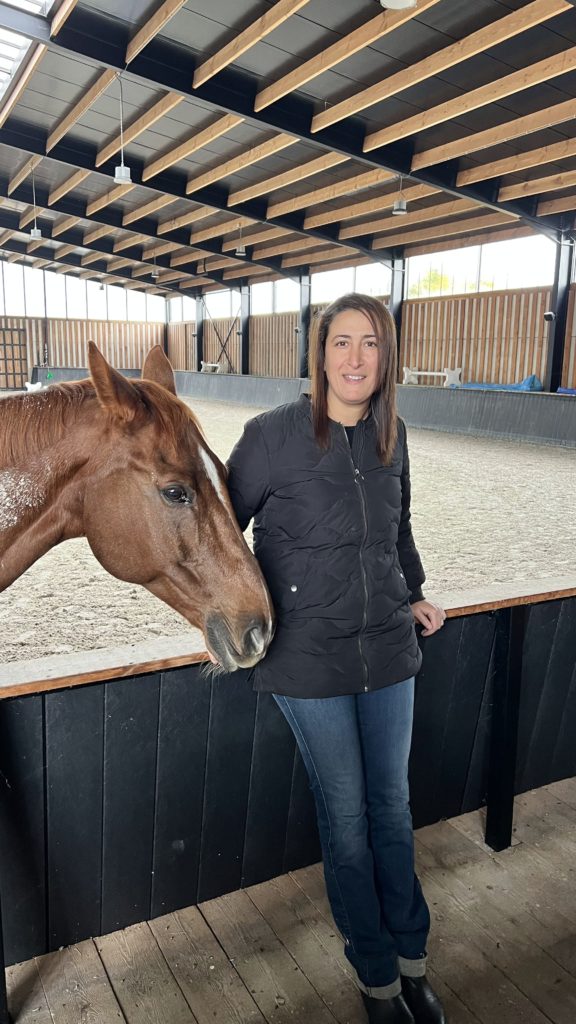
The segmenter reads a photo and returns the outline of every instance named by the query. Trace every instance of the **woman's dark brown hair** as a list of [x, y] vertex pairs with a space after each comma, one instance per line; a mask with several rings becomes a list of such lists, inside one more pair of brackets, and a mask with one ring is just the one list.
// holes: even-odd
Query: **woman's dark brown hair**
[[328, 383], [324, 368], [326, 343], [332, 322], [337, 315], [349, 309], [364, 313], [370, 321], [379, 344], [378, 384], [370, 402], [376, 425], [378, 454], [385, 466], [391, 462], [397, 439], [397, 418], [396, 395], [397, 359], [396, 329], [392, 315], [380, 300], [358, 293], [351, 293], [341, 297], [330, 304], [319, 317], [313, 336], [310, 354], [310, 369], [312, 381], [312, 407], [314, 428], [317, 441], [325, 449], [330, 444], [330, 429], [327, 405]]

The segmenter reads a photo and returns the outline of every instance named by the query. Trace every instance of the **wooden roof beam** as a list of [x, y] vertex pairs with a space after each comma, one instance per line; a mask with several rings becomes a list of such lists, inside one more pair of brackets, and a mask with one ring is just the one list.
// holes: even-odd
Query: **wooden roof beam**
[[101, 260], [106, 260], [109, 258], [107, 254], [100, 252], [93, 251], [81, 257], [81, 266], [83, 267], [88, 266], [92, 264]]
[[77, 216], [70, 216], [62, 219], [62, 220], [56, 222], [52, 225], [51, 238], [56, 238], [61, 234], [69, 230], [80, 222], [81, 218]]
[[394, 235], [374, 239], [373, 246], [374, 251], [380, 248], [390, 248], [408, 245], [412, 242], [416, 242], [434, 238], [442, 239], [446, 236], [463, 234], [511, 222], [507, 214], [495, 213], [484, 216], [468, 218], [450, 223], [443, 222], [433, 226], [412, 231], [400, 232]]
[[269, 10], [236, 36], [226, 45], [197, 67], [193, 79], [193, 87], [197, 88], [208, 80], [243, 54], [307, 4], [310, 0], [277, 0]]
[[174, 268], [188, 264], [186, 263], [194, 262], [205, 257], [205, 253], [201, 250], [191, 249], [188, 252], [172, 256], [170, 262], [170, 266]]
[[242, 235], [242, 240], [239, 235], [222, 242], [222, 251], [228, 251], [236, 248], [241, 240], [246, 246], [250, 246], [263, 241], [269, 241], [276, 238], [289, 235], [293, 233], [290, 229], [278, 228], [273, 228], [269, 229], [265, 229], [249, 235]]
[[29, 206], [21, 215], [19, 221], [19, 229], [21, 230], [26, 227], [39, 216], [43, 213], [44, 209], [43, 207], [37, 205], [35, 206]]
[[87, 216], [90, 217], [105, 207], [113, 203], [134, 189], [135, 184], [121, 184], [104, 193], [89, 203], [86, 209]]
[[[192, 232], [189, 241], [192, 246], [206, 240], [221, 236], [236, 230], [238, 227], [242, 228], [247, 227], [254, 223], [252, 219], [235, 217], [234, 219], [226, 222], [215, 225], [197, 232]], [[245, 240], [243, 238], [244, 244], [247, 244]]]
[[3, 125], [22, 96], [39, 64], [48, 49], [44, 44], [35, 44], [30, 50], [23, 63], [17, 71], [12, 85], [0, 103], [0, 127]]
[[463, 93], [459, 96], [383, 129], [377, 131], [366, 136], [363, 148], [366, 153], [457, 117], [462, 114], [485, 106], [569, 72], [576, 68], [576, 45], [566, 50], [471, 91]]
[[102, 72], [89, 89], [82, 92], [81, 98], [59, 122], [49, 135], [46, 144], [47, 154], [69, 130], [98, 99], [116, 77], [116, 72], [111, 69]]
[[294, 241], [284, 243], [280, 242], [273, 246], [259, 248], [254, 250], [252, 255], [255, 260], [266, 259], [278, 255], [285, 255], [291, 252], [297, 252], [320, 247], [326, 245], [325, 240], [317, 238], [301, 238]]
[[184, 226], [187, 226], [215, 214], [216, 210], [212, 207], [202, 206], [191, 210], [183, 214], [158, 223], [157, 230], [158, 235], [161, 235]]
[[244, 277], [256, 277], [264, 275], [270, 275], [270, 270], [268, 268], [252, 266], [254, 267], [249, 266], [241, 266], [223, 271], [223, 280], [232, 280]]
[[93, 242], [109, 234], [112, 234], [114, 229], [106, 225], [100, 225], [86, 232], [83, 237], [83, 242], [84, 246], [88, 246]]
[[548, 200], [538, 203], [537, 216], [543, 216], [576, 210], [576, 194], [571, 195], [552, 200]]
[[467, 169], [459, 173], [457, 177], [457, 186], [462, 186], [504, 175], [519, 172], [525, 169], [543, 165], [576, 156], [576, 139], [566, 139], [561, 142], [526, 152], [516, 154], [512, 156]]
[[127, 48], [125, 61], [128, 65], [141, 51], [161, 30], [176, 13], [183, 7], [186, 0], [166, 0], [157, 9], [153, 15], [144, 23], [136, 33]]
[[76, 250], [78, 247], [72, 244], [64, 244], [57, 249], [55, 254], [57, 258], [62, 258]]
[[514, 185], [505, 186], [499, 189], [498, 200], [502, 202], [508, 201], [549, 191], [553, 191], [572, 186], [576, 184], [576, 171], [565, 171], [545, 177], [533, 179]]
[[2, 231], [0, 235], [0, 246], [4, 245], [8, 241], [16, 234], [15, 230], [7, 229]]
[[114, 253], [118, 253], [134, 246], [140, 245], [143, 242], [148, 240], [149, 236], [145, 234], [130, 233], [118, 239], [113, 246]]
[[142, 206], [126, 212], [123, 217], [122, 226], [126, 227], [138, 220], [147, 217], [168, 205], [177, 201], [178, 197], [169, 195], [163, 195]]
[[190, 194], [226, 177], [235, 173], [239, 170], [252, 165], [293, 145], [299, 141], [297, 137], [281, 133], [266, 142], [257, 145], [218, 165], [210, 170], [188, 180], [186, 191]]
[[390, 76], [317, 114], [312, 120], [312, 131], [316, 132], [348, 117], [352, 116], [373, 105], [398, 94], [471, 58], [496, 45], [520, 34], [552, 17], [571, 9], [572, 5], [564, 0], [536, 0], [521, 9], [491, 22], [483, 28], [459, 40]]
[[61, 199], [89, 176], [91, 172], [86, 170], [79, 169], [53, 190], [49, 193], [48, 202], [49, 206]]
[[189, 156], [225, 134], [243, 121], [241, 116], [229, 114], [220, 117], [205, 129], [196, 133], [183, 143], [171, 149], [145, 166], [142, 175], [142, 180], [146, 181]]
[[182, 248], [182, 244], [169, 241], [161, 242], [142, 252], [142, 256], [143, 260], [152, 259], [156, 257]]
[[228, 196], [228, 206], [230, 207], [257, 197], [283, 187], [294, 182], [299, 181], [336, 166], [350, 159], [344, 155], [329, 152], [304, 164], [300, 164], [287, 171], [273, 177], [268, 177], [257, 183], [232, 193]]
[[135, 261], [125, 257], [114, 260], [111, 260], [108, 264], [108, 271], [112, 273], [120, 270], [132, 265]]
[[50, 32], [51, 39], [59, 32], [77, 4], [78, 0], [63, 0], [51, 19]]
[[361, 50], [436, 4], [440, 0], [419, 0], [418, 7], [399, 11], [389, 11], [379, 14], [355, 30], [345, 35], [339, 40], [275, 82], [261, 90], [257, 95], [254, 107], [255, 111], [260, 111], [284, 96], [292, 92]]
[[561, 103], [509, 121], [478, 133], [473, 133], [449, 143], [434, 147], [415, 154], [412, 161], [411, 169], [415, 171], [439, 163], [464, 156], [561, 123], [576, 118], [576, 99], [571, 99]]
[[[304, 223], [304, 229], [310, 229], [327, 224], [360, 217], [391, 208], [399, 194], [395, 191], [358, 203], [350, 204], [346, 207], [315, 214], [311, 214], [306, 217]], [[407, 201], [415, 201], [439, 193], [440, 189], [425, 185], [418, 185], [401, 190], [403, 196]], [[363, 232], [354, 232], [358, 235]]]
[[343, 229], [339, 234], [339, 238], [344, 239], [366, 234], [373, 234], [381, 231], [396, 230], [400, 227], [405, 228], [414, 224], [425, 223], [432, 220], [441, 219], [459, 215], [474, 210], [479, 213], [481, 207], [475, 201], [462, 199], [464, 200], [455, 200], [412, 212], [402, 216], [401, 220], [392, 214], [386, 218], [372, 222], [368, 225], [360, 225]]
[[341, 254], [343, 258], [349, 255], [353, 255], [355, 251], [352, 247], [341, 246], [317, 252], [308, 253], [303, 256], [298, 255], [288, 257], [282, 260], [282, 268], [286, 267], [308, 265], [328, 259], [338, 258]]
[[[135, 139], [183, 101], [184, 95], [171, 92], [165, 94], [144, 113], [128, 126], [123, 128], [123, 143], [124, 147]], [[120, 150], [122, 141], [119, 133], [115, 138], [99, 150], [95, 163], [96, 167], [100, 166]]]
[[496, 241], [501, 241], [530, 236], [535, 236], [533, 228], [518, 226], [500, 230], [494, 230], [459, 238], [428, 244], [411, 246], [404, 250], [404, 256], [413, 256], [452, 250], [477, 245], [489, 244]]
[[45, 244], [45, 239], [36, 239], [28, 242], [26, 250], [27, 254], [30, 254], [40, 247]]
[[313, 205], [330, 201], [336, 198], [381, 184], [389, 183], [398, 177], [395, 173], [376, 168], [372, 170], [332, 184], [323, 188], [273, 204], [269, 204], [267, 214], [269, 218], [279, 217], [291, 212]]
[[8, 196], [10, 196], [16, 189], [32, 172], [41, 162], [43, 158], [40, 156], [32, 156], [24, 162], [24, 163], [10, 180], [7, 189]]

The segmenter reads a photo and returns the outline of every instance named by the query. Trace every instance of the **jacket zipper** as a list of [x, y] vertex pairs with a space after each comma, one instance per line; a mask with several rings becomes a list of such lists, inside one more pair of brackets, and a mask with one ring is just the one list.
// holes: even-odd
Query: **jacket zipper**
[[[365, 630], [367, 622], [368, 600], [367, 579], [363, 556], [363, 552], [368, 532], [365, 497], [362, 485], [363, 478], [359, 469], [355, 464], [352, 452], [344, 426], [342, 425], [346, 447], [349, 453], [354, 475], [354, 481], [358, 486], [363, 519], [364, 531], [360, 547], [359, 555], [364, 598], [364, 605], [361, 631], [358, 637], [358, 644], [363, 672], [364, 692], [369, 692], [368, 679], [368, 669], [362, 646], [362, 636]], [[359, 454], [362, 452], [364, 436]]]

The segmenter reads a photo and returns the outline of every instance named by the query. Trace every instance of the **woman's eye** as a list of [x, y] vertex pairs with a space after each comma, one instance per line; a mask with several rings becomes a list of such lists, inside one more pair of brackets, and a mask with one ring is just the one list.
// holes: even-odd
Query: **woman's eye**
[[164, 488], [160, 491], [162, 496], [169, 504], [177, 504], [190, 505], [192, 502], [192, 496], [188, 489], [184, 486], [175, 484]]

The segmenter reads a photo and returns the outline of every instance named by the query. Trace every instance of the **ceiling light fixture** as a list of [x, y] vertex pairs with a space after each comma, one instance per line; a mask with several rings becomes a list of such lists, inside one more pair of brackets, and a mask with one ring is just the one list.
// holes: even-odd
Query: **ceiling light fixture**
[[392, 10], [399, 10], [415, 8], [417, 4], [417, 0], [379, 0], [380, 5], [385, 8]]
[[246, 248], [242, 240], [242, 227], [240, 221], [238, 226], [239, 232], [238, 243], [235, 250], [235, 256], [240, 257], [246, 257]]
[[38, 240], [42, 238], [42, 233], [41, 229], [37, 227], [36, 204], [35, 181], [34, 168], [32, 171], [32, 184], [33, 200], [34, 222], [33, 226], [30, 231], [30, 238], [33, 240]]
[[392, 215], [399, 216], [407, 215], [407, 203], [402, 192], [402, 178], [400, 175], [399, 182], [399, 190], [398, 195], [393, 204], [392, 211]]
[[124, 164], [124, 145], [123, 122], [123, 93], [122, 76], [120, 73], [118, 76], [120, 91], [120, 165], [115, 167], [114, 180], [115, 184], [131, 184], [131, 175], [130, 168]]

